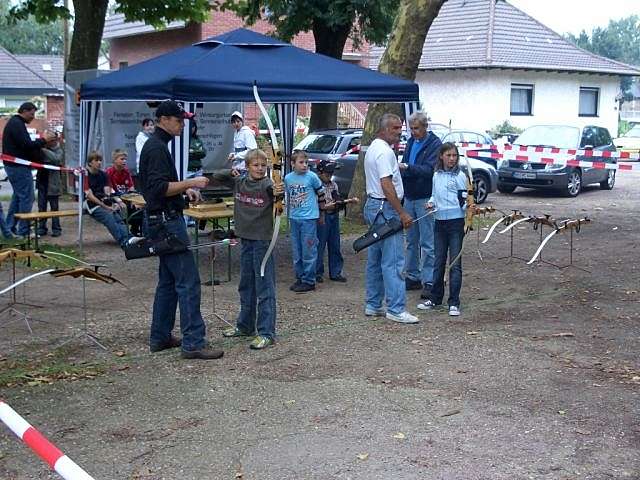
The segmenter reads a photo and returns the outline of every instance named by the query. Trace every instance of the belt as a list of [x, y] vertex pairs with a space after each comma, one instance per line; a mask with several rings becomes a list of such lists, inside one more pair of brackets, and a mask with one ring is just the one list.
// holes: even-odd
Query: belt
[[381, 201], [385, 201], [387, 200], [384, 196], [383, 198], [375, 197], [371, 195], [367, 195], [368, 198]]
[[148, 220], [161, 220], [166, 221], [171, 220], [182, 217], [182, 211], [171, 210], [165, 211], [155, 212], [147, 215]]

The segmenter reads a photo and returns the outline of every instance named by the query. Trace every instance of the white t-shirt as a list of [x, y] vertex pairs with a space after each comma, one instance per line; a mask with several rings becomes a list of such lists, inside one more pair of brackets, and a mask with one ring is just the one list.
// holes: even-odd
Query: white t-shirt
[[136, 149], [136, 174], [139, 173], [140, 163], [140, 157], [142, 149], [145, 143], [149, 139], [149, 134], [141, 130], [137, 135], [135, 143]]
[[381, 185], [380, 179], [391, 175], [396, 194], [401, 201], [405, 193], [404, 191], [399, 166], [395, 154], [387, 142], [379, 138], [375, 138], [368, 148], [365, 155], [364, 166], [366, 181], [366, 189], [367, 195], [377, 198], [385, 198]]

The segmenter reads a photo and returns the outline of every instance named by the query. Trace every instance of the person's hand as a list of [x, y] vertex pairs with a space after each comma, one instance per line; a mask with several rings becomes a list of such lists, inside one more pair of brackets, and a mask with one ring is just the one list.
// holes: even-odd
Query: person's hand
[[428, 210], [432, 210], [434, 207], [434, 206], [433, 202], [426, 202], [425, 204], [425, 208]]
[[232, 169], [231, 172], [231, 176], [233, 177], [237, 177], [241, 175], [241, 173], [240, 171], [236, 169]]
[[402, 172], [403, 171], [408, 169], [408, 164], [403, 162], [399, 162], [399, 168]]
[[404, 229], [405, 229], [409, 228], [412, 224], [413, 223], [413, 219], [407, 212], [403, 211], [400, 215], [400, 219], [402, 223]]
[[273, 187], [273, 192], [275, 196], [283, 196], [284, 194], [284, 184], [282, 183], [275, 183]]
[[235, 156], [235, 154], [234, 153], [230, 153], [228, 157], [228, 161], [230, 162], [234, 160]]
[[121, 205], [116, 201], [114, 201], [110, 207], [113, 212], [117, 212], [120, 211], [121, 207]]
[[189, 181], [190, 189], [198, 189], [205, 188], [209, 183], [209, 179], [203, 176], [198, 176], [188, 180]]
[[185, 192], [188, 197], [190, 202], [197, 202], [202, 200], [202, 196], [200, 192], [197, 190], [190, 188], [185, 191]]

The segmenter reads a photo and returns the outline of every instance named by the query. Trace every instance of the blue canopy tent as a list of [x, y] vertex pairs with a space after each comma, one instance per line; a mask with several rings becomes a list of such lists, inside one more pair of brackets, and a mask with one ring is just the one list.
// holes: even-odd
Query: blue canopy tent
[[[185, 108], [193, 112], [197, 102], [254, 102], [253, 85], [257, 85], [260, 96], [264, 102], [276, 104], [285, 159], [291, 154], [295, 129], [295, 120], [298, 102], [328, 103], [361, 101], [399, 103], [418, 103], [418, 86], [412, 82], [298, 48], [290, 44], [246, 29], [237, 29], [83, 83], [80, 90], [81, 106], [81, 161], [84, 165], [100, 101], [153, 101], [170, 99], [185, 102]], [[177, 169], [183, 179], [186, 174], [188, 151], [188, 124], [182, 134], [171, 144]]]

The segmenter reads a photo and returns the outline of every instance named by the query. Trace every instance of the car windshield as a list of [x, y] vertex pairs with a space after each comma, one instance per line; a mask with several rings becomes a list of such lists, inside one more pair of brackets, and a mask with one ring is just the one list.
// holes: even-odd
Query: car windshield
[[520, 145], [535, 146], [547, 146], [561, 148], [575, 148], [579, 145], [580, 137], [580, 131], [577, 127], [563, 126], [534, 126], [526, 129], [517, 139], [516, 144]]
[[623, 136], [628, 137], [640, 137], [640, 124], [638, 125], [636, 125], [623, 135]]
[[335, 135], [323, 134], [310, 134], [301, 141], [294, 149], [303, 150], [309, 153], [325, 154], [332, 153], [335, 147], [339, 137]]

